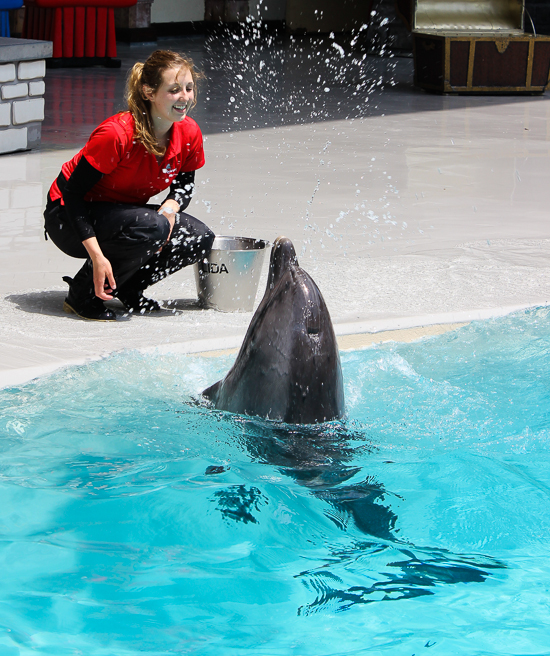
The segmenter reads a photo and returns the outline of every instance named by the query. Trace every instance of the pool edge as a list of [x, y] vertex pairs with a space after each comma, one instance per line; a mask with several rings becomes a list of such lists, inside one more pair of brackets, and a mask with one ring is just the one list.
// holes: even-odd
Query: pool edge
[[[352, 350], [390, 341], [409, 342], [455, 330], [473, 321], [501, 317], [515, 312], [532, 308], [549, 306], [549, 302], [540, 302], [496, 308], [483, 309], [427, 315], [379, 319], [364, 321], [336, 323], [334, 327], [340, 350]], [[144, 353], [168, 353], [193, 354], [213, 357], [237, 351], [243, 341], [245, 330], [241, 334], [220, 338], [211, 338], [144, 347], [134, 349]], [[98, 360], [112, 353], [105, 353], [98, 355], [28, 367], [16, 368], [0, 371], [0, 389], [24, 384], [39, 377], [45, 376], [65, 367], [79, 365]]]

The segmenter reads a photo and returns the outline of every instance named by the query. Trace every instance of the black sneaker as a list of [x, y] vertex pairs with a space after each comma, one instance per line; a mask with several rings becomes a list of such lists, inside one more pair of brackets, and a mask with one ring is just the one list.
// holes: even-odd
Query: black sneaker
[[83, 302], [73, 303], [70, 299], [68, 295], [63, 304], [63, 310], [68, 313], [74, 313], [79, 317], [87, 320], [98, 321], [116, 321], [116, 316], [115, 312], [105, 306], [97, 297], [93, 299], [89, 299]]
[[143, 314], [160, 311], [161, 307], [157, 301], [153, 299], [146, 298], [141, 291], [129, 290], [122, 290], [116, 294], [117, 298], [121, 301], [129, 313]]
[[[63, 310], [68, 313], [74, 313], [79, 317], [87, 320], [100, 321], [116, 321], [116, 316], [115, 312], [105, 307], [102, 301], [98, 297], [87, 298], [83, 300], [76, 298], [70, 289], [63, 305]], [[62, 279], [69, 284], [72, 282], [72, 279], [65, 277]]]

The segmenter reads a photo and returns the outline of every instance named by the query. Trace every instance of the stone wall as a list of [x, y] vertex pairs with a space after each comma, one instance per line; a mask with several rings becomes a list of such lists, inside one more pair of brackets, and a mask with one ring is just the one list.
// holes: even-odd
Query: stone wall
[[1, 38], [0, 43], [0, 154], [35, 148], [41, 143], [41, 124], [44, 118], [44, 102], [46, 65], [45, 58], [51, 55], [51, 43], [18, 39]]

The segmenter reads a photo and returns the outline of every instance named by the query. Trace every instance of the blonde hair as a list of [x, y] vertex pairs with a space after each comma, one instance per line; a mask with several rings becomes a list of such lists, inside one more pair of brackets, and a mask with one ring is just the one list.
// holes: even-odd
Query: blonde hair
[[145, 96], [143, 87], [147, 86], [154, 94], [163, 82], [163, 72], [172, 68], [187, 70], [191, 73], [194, 85], [194, 99], [191, 107], [196, 106], [198, 80], [205, 78], [203, 74], [195, 68], [193, 61], [189, 58], [169, 50], [157, 50], [151, 54], [145, 62], [137, 62], [129, 72], [126, 88], [126, 97], [128, 108], [135, 120], [135, 136], [151, 154], [161, 157], [166, 152], [164, 147], [159, 146], [154, 132], [150, 109], [151, 103]]

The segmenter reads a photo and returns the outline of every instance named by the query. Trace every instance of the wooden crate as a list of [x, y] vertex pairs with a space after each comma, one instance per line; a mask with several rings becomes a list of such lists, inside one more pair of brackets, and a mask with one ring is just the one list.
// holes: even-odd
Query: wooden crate
[[396, 0], [399, 12], [412, 31], [415, 62], [415, 84], [425, 89], [443, 93], [542, 93], [549, 87], [550, 61], [550, 36], [529, 34], [524, 31], [524, 24], [532, 25], [524, 18], [525, 11], [524, 0]]
[[525, 33], [508, 35], [466, 33], [433, 33], [413, 32], [415, 67], [415, 84], [425, 89], [445, 93], [542, 93], [549, 87], [550, 61], [550, 36], [535, 36]]

